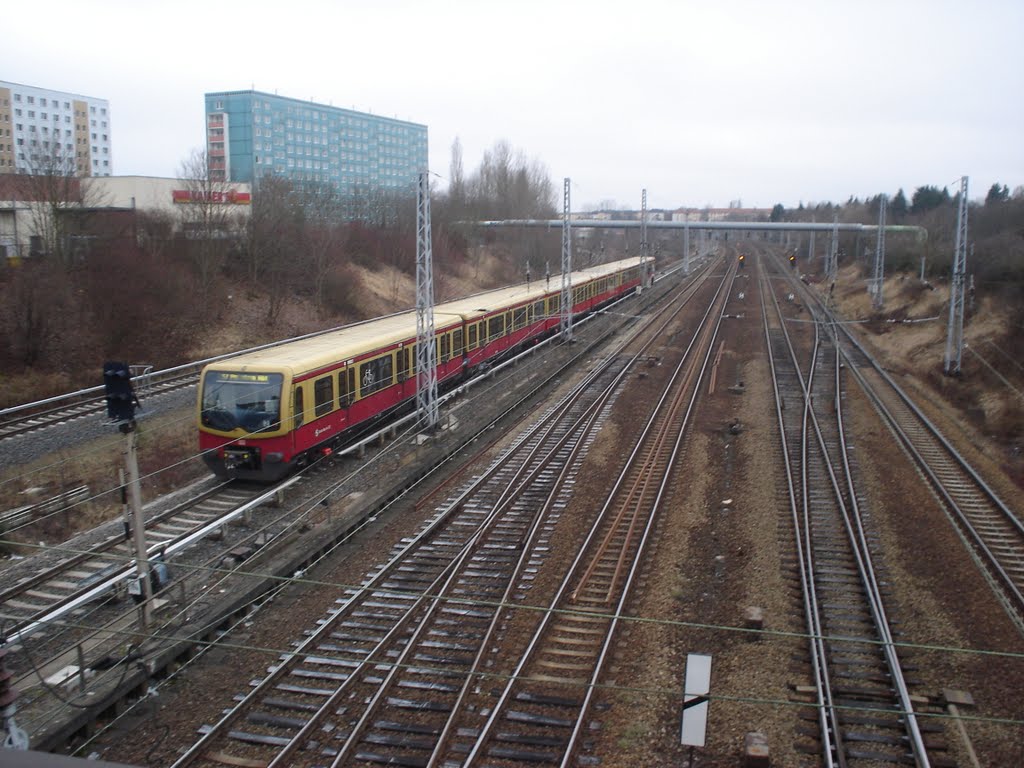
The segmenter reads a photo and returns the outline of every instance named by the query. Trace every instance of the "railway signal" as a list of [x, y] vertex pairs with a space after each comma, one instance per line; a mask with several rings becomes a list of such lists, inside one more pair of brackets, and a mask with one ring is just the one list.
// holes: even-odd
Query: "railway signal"
[[745, 255], [740, 253], [739, 258], [739, 267], [744, 269], [745, 265]]
[[138, 401], [132, 386], [130, 369], [126, 363], [110, 361], [103, 364], [103, 375], [108, 416], [111, 420], [119, 422], [131, 422], [134, 418], [134, 411]]
[[790, 254], [788, 258], [789, 260], [790, 267], [794, 269], [796, 268], [796, 257], [794, 254]]

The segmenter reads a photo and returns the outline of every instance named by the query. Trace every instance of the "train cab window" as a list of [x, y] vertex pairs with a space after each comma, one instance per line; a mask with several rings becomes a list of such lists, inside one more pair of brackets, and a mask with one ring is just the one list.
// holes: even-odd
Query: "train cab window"
[[452, 357], [463, 355], [463, 330], [459, 328], [452, 331]]
[[449, 359], [451, 355], [451, 342], [450, 335], [446, 333], [439, 335], [440, 357], [440, 361], [445, 364]]
[[512, 326], [513, 330], [518, 330], [524, 327], [526, 323], [526, 310], [523, 306], [513, 311], [513, 315]]
[[303, 389], [300, 385], [295, 387], [293, 401], [294, 427], [297, 428], [303, 424], [304, 418], [304, 404]]
[[318, 418], [332, 411], [334, 407], [334, 376], [332, 374], [320, 378], [314, 381], [314, 405], [315, 417]]
[[468, 348], [471, 350], [476, 348], [478, 336], [477, 331], [477, 324], [473, 323], [468, 325]]
[[364, 397], [390, 385], [393, 383], [393, 368], [392, 355], [388, 354], [360, 365], [360, 396]]

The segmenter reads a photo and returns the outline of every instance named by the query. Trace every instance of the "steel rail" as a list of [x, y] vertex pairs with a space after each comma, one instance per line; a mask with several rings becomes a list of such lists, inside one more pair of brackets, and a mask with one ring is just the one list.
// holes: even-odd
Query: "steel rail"
[[835, 347], [836, 360], [835, 371], [835, 412], [842, 450], [842, 467], [845, 477], [850, 509], [848, 514], [844, 504], [844, 516], [851, 541], [855, 542], [854, 549], [865, 585], [877, 629], [881, 637], [882, 647], [904, 714], [916, 764], [920, 768], [930, 768], [928, 752], [918, 723], [910, 693], [896, 647], [890, 623], [885, 608], [880, 586], [875, 575], [875, 569], [856, 492], [845, 432], [845, 413], [842, 406], [840, 367], [841, 351], [837, 343]]
[[[871, 615], [874, 629], [881, 642], [881, 650], [894, 687], [915, 761], [919, 768], [927, 768], [930, 763], [895, 647], [879, 588], [873, 572], [873, 567], [857, 503], [842, 420], [840, 365], [840, 351], [837, 344], [834, 349], [834, 391], [833, 400], [839, 437], [839, 459], [842, 464], [850, 500], [848, 505], [835, 472], [834, 463], [812, 404], [817, 401], [812, 394], [807, 400], [804, 420], [811, 423], [836, 501], [838, 514], [843, 523]], [[833, 746], [838, 764], [846, 765], [846, 756], [838, 738], [841, 734], [836, 721]], [[808, 542], [808, 553], [812, 552], [808, 497], [805, 489], [805, 532]], [[805, 391], [811, 392], [813, 386], [809, 377]], [[813, 554], [807, 557], [812, 566], [811, 573], [813, 585]], [[807, 465], [805, 461], [803, 473], [806, 480]], [[773, 301], [778, 311], [777, 301], [772, 293]], [[819, 325], [815, 323], [816, 338]], [[827, 732], [823, 732], [823, 739], [827, 739]], [[835, 339], [834, 328], [830, 336]], [[821, 648], [825, 648], [823, 636]]]
[[[1016, 612], [1018, 624], [1024, 619], [1024, 589], [1002, 564], [1000, 557], [995, 554], [983, 534], [979, 532], [956, 498], [956, 493], [939, 477], [914, 440], [900, 424], [899, 420], [885, 404], [881, 396], [864, 376], [848, 352], [844, 352], [850, 368], [861, 387], [885, 421], [899, 438], [905, 449], [930, 482], [932, 487], [966, 533], [966, 538], [980, 553], [980, 559], [994, 572], [996, 581], [1003, 585]], [[1024, 523], [996, 493], [936, 426], [883, 368], [844, 324], [834, 323], [842, 332], [844, 339], [870, 364], [871, 368], [897, 396], [897, 401], [907, 408], [953, 462], [981, 492], [1019, 536], [1024, 537]], [[823, 312], [834, 318], [834, 313], [812, 292], [807, 291], [801, 284], [800, 288]]]
[[[99, 582], [91, 588], [70, 599], [27, 624], [11, 632], [7, 637], [9, 642], [16, 642], [26, 639], [34, 632], [71, 611], [95, 599], [125, 580], [137, 576], [137, 565], [133, 562], [116, 569], [113, 573]], [[162, 551], [169, 557], [191, 546], [194, 542], [206, 537], [240, 515], [274, 497], [280, 492], [298, 481], [299, 477], [292, 477], [242, 505], [212, 521], [206, 523], [199, 528], [184, 534], [170, 543], [161, 543], [147, 547], [147, 557]]]
[[[336, 621], [325, 622], [284, 659], [282, 663], [202, 737], [174, 766], [188, 765], [242, 715], [248, 706], [276, 684], [286, 673], [290, 662], [306, 655], [308, 649], [314, 648], [323, 636], [329, 633]], [[350, 606], [360, 594], [387, 591], [378, 587], [421, 543], [445, 525], [447, 518], [459, 508], [488, 481], [489, 476], [496, 473], [515, 457], [515, 451], [510, 451], [492, 465], [488, 473], [474, 480], [467, 489], [447, 505], [447, 511], [433, 520], [421, 533], [393, 555], [390, 561], [382, 566], [371, 580], [362, 585], [349, 601]], [[564, 416], [590, 385], [613, 360], [610, 356], [605, 363], [589, 373], [577, 387], [559, 403], [548, 418], [532, 425], [518, 443], [524, 444], [535, 436], [539, 437], [554, 428], [556, 420]], [[324, 713], [330, 712], [332, 703], [349, 687], [346, 680], [319, 711], [274, 759], [274, 764], [280, 764], [304, 743], [305, 734], [310, 733]], [[442, 583], [445, 576], [455, 568], [457, 562], [449, 565], [407, 612], [407, 616], [428, 600], [438, 605], [438, 597], [433, 594]], [[376, 651], [371, 650], [362, 662], [357, 664], [349, 679], [355, 681], [357, 673], [376, 657]], [[397, 622], [377, 647], [382, 647], [399, 632], [404, 624]], [[529, 456], [518, 472], [525, 472]], [[513, 492], [511, 483], [506, 490], [506, 497]], [[335, 613], [334, 620], [344, 612], [344, 608]], [[505, 505], [501, 505], [492, 515], [503, 509]], [[526, 487], [526, 483], [520, 483], [520, 488]]]
[[[764, 295], [771, 292], [762, 271], [761, 278], [761, 303], [763, 323], [775, 398], [775, 406], [785, 467], [784, 473], [787, 486], [801, 581], [805, 618], [811, 631], [810, 645], [812, 673], [815, 680], [819, 729], [826, 739], [829, 732], [838, 732], [838, 725], [825, 670], [823, 648], [820, 643], [820, 629], [814, 632], [816, 611], [813, 595], [806, 585], [810, 583], [809, 559], [805, 551], [803, 538], [798, 534], [800, 527], [800, 507], [792, 470], [793, 458], [789, 452], [786, 424], [783, 412], [783, 399], [772, 345]], [[792, 359], [797, 359], [789, 337], [785, 330], [784, 318], [779, 314], [781, 332]], [[824, 750], [825, 766], [829, 768], [833, 767], [832, 749]], [[807, 397], [802, 378], [797, 376], [806, 401]], [[805, 451], [804, 439], [801, 439], [801, 452]]]
[[[626, 608], [627, 601], [632, 595], [633, 583], [640, 568], [650, 535], [665, 495], [673, 480], [672, 471], [678, 458], [694, 408], [702, 390], [701, 386], [710, 364], [711, 357], [724, 315], [725, 301], [708, 337], [703, 363], [694, 377], [692, 368], [690, 378], [693, 383], [692, 395], [688, 400], [687, 406], [665, 467], [643, 531], [613, 614], [605, 639], [595, 664], [567, 746], [559, 768], [570, 768], [570, 764], [584, 727], [584, 720], [589, 712], [592, 700], [618, 628]], [[733, 270], [731, 283], [735, 281], [735, 270]]]
[[[697, 342], [697, 333], [692, 338], [634, 448], [626, 464], [609, 493], [605, 506], [597, 517], [560, 586], [551, 600], [526, 648], [484, 723], [478, 731], [475, 742], [463, 764], [474, 765], [495, 729], [500, 714], [504, 712], [515, 686], [523, 677], [524, 670], [533, 657], [553, 618], [567, 595], [575, 575], [579, 573], [589, 550], [600, 530], [602, 519], [618, 490], [625, 482], [628, 469], [641, 450], [643, 444], [681, 371], [690, 361], [689, 353]], [[703, 327], [726, 283], [724, 278], [699, 325]], [[436, 768], [440, 766], [443, 755], [440, 743], [428, 763], [428, 768]], [[576, 734], [586, 710], [583, 706], [573, 734]], [[575, 738], [571, 736], [571, 743], [566, 746], [565, 757], [571, 753]], [[591, 684], [585, 704], [589, 704], [589, 696], [593, 689]], [[604, 652], [598, 660], [603, 664]]]

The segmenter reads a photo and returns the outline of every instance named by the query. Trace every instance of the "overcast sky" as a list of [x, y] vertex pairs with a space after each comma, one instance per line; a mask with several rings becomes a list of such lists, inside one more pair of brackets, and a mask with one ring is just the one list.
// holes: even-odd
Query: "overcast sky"
[[467, 171], [476, 167], [484, 151], [502, 138], [546, 166], [560, 194], [562, 177], [571, 176], [573, 209], [608, 200], [639, 209], [642, 188], [648, 189], [648, 207], [725, 206], [732, 201], [762, 207], [861, 197], [931, 184], [953, 188], [962, 174], [970, 176], [970, 197], [983, 197], [991, 184], [1024, 185], [1024, 2], [1020, 0], [757, 1], [581, 2], [388, 0], [163, 2], [136, 0], [48, 0], [9, 7], [0, 52], [0, 79], [108, 99], [111, 106], [114, 174], [174, 176], [190, 150], [203, 144], [204, 92], [250, 88], [409, 120], [429, 126], [430, 166], [446, 184], [452, 141], [460, 137]]

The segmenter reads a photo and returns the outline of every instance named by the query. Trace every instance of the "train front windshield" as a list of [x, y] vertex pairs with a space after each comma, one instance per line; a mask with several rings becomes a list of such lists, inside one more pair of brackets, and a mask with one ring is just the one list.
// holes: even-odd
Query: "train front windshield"
[[208, 371], [204, 376], [202, 390], [201, 422], [204, 426], [221, 431], [232, 431], [240, 428], [250, 433], [279, 429], [281, 417], [281, 395], [283, 376], [278, 373], [248, 373], [221, 371]]

